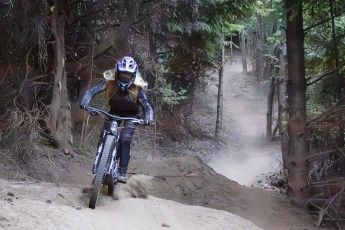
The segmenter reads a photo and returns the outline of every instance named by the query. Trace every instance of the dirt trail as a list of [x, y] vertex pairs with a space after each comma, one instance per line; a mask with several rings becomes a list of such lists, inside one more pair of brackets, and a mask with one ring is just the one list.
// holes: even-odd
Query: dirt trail
[[281, 162], [281, 152], [279, 142], [269, 142], [265, 140], [266, 115], [266, 111], [267, 106], [265, 101], [260, 94], [258, 84], [253, 76], [247, 76], [242, 73], [242, 64], [237, 59], [231, 64], [228, 62], [225, 67], [224, 78], [224, 110], [223, 115], [225, 120], [227, 119], [232, 122], [224, 125], [230, 130], [230, 134], [227, 138], [227, 142], [228, 148], [222, 150], [220, 155], [214, 158], [209, 164], [217, 172], [240, 184], [248, 186], [257, 185], [257, 181], [262, 180], [262, 174], [279, 170], [279, 162]]
[[[127, 195], [122, 195], [119, 200], [114, 200], [112, 197], [101, 195], [95, 211], [86, 207], [90, 197], [81, 194], [81, 188], [69, 188], [49, 183], [29, 183], [11, 182], [0, 179], [0, 198], [0, 229], [59, 229], [63, 230], [68, 229], [115, 229], [138, 230], [171, 229], [179, 230], [208, 229], [216, 230], [233, 229], [247, 229], [260, 230], [254, 224], [238, 216], [227, 212], [196, 206], [191, 206], [151, 196], [147, 199], [138, 199], [132, 198]], [[123, 186], [119, 194], [126, 194], [128, 189]], [[139, 180], [148, 180], [143, 177]]]

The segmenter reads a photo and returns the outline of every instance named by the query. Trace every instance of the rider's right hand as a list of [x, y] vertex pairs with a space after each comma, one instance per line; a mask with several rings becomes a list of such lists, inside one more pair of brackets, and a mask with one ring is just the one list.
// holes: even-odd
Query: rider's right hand
[[80, 106], [81, 109], [88, 110], [88, 106], [89, 107], [87, 103], [81, 103]]

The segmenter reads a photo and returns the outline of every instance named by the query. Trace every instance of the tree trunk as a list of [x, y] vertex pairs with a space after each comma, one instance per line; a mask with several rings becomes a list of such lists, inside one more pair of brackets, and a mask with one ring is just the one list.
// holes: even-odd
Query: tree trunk
[[275, 92], [275, 78], [273, 77], [271, 77], [271, 81], [270, 88], [267, 98], [267, 115], [266, 132], [266, 139], [270, 141], [273, 140], [272, 127], [272, 121], [273, 107], [273, 103]]
[[219, 71], [219, 83], [218, 87], [217, 106], [217, 115], [216, 124], [215, 137], [215, 141], [219, 141], [220, 137], [220, 131], [222, 128], [222, 120], [223, 102], [223, 82], [224, 64], [224, 44], [222, 47], [222, 57], [221, 65]]
[[256, 55], [255, 56], [257, 64], [256, 67], [256, 72], [258, 81], [260, 82], [266, 79], [265, 76], [265, 57], [264, 57], [262, 40], [259, 38], [260, 39], [256, 39], [256, 43], [254, 44], [256, 45], [258, 54]]
[[233, 61], [232, 63], [233, 57], [233, 36], [231, 35], [230, 50], [230, 65], [232, 65]]
[[[339, 66], [339, 59], [338, 54], [337, 43], [335, 27], [335, 23], [333, 9], [333, 0], [329, 0], [330, 10], [332, 25], [332, 26], [333, 46], [334, 50], [335, 66], [337, 70]], [[339, 100], [341, 98], [342, 94], [342, 90], [343, 86], [342, 84], [343, 80], [339, 73], [339, 70], [336, 71], [337, 78], [339, 82], [338, 86], [339, 86], [337, 94], [338, 94], [336, 98]]]
[[339, 148], [343, 148], [344, 146], [344, 117], [342, 116], [338, 123], [339, 132], [338, 143], [337, 143], [339, 147]]
[[291, 202], [302, 207], [306, 207], [307, 200], [309, 193], [309, 189], [307, 181], [308, 165], [307, 157], [308, 153], [306, 123], [306, 84], [305, 75], [304, 52], [304, 36], [303, 25], [302, 2], [298, 0], [286, 0], [287, 18], [287, 38], [288, 72], [288, 83], [287, 87], [289, 111], [288, 132], [289, 138], [288, 165], [288, 185], [287, 194]]
[[140, 12], [140, 0], [134, 0], [129, 8], [126, 12], [124, 16], [120, 27], [111, 34], [103, 39], [101, 42], [92, 49], [91, 46], [89, 50], [88, 55], [82, 58], [76, 63], [74, 62], [68, 65], [68, 71], [73, 72], [77, 72], [78, 68], [81, 68], [78, 73], [81, 78], [81, 82], [79, 98], [76, 102], [72, 107], [73, 119], [74, 122], [78, 121], [82, 121], [84, 118], [84, 113], [80, 110], [79, 105], [79, 100], [90, 87], [91, 85], [92, 78], [90, 66], [91, 66], [91, 59], [96, 59], [104, 53], [113, 47], [117, 50], [115, 58], [121, 58], [131, 53], [129, 41], [130, 34], [129, 31], [132, 24], [136, 22], [138, 13]]
[[56, 147], [63, 147], [66, 152], [73, 141], [71, 131], [71, 116], [70, 112], [71, 106], [68, 98], [66, 81], [65, 60], [65, 43], [64, 39], [65, 21], [68, 10], [65, 10], [66, 2], [56, 0], [54, 3], [55, 8], [53, 9], [53, 13], [51, 17], [51, 29], [55, 39], [53, 43], [55, 64], [53, 88], [53, 92], [51, 102], [48, 106], [48, 114], [47, 123], [48, 131], [52, 136], [54, 143]]
[[248, 70], [247, 72], [247, 67], [246, 52], [246, 48], [245, 33], [244, 28], [241, 33], [241, 49], [242, 59], [243, 73], [247, 74]]
[[[334, 54], [336, 69], [338, 69], [336, 72], [336, 74], [338, 81], [338, 87], [337, 98], [338, 100], [341, 99], [342, 95], [343, 85], [343, 79], [339, 72], [339, 57], [338, 53], [337, 42], [335, 27], [334, 13], [333, 10], [333, 0], [329, 0], [330, 7], [330, 11], [332, 23], [332, 32], [333, 40]], [[342, 119], [339, 123], [338, 121], [339, 134], [338, 141], [338, 145], [341, 149], [344, 145], [344, 125]]]
[[278, 89], [278, 121], [280, 128], [281, 147], [282, 151], [283, 168], [284, 176], [287, 177], [286, 169], [287, 171], [287, 160], [289, 145], [289, 140], [287, 132], [288, 113], [287, 102], [287, 81], [288, 77], [287, 64], [286, 42], [286, 38], [285, 29], [281, 29], [282, 39], [280, 46], [280, 63], [281, 75], [279, 80]]

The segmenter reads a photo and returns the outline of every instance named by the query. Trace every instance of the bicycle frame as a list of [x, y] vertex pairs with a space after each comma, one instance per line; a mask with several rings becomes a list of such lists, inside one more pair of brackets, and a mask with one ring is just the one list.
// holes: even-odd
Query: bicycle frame
[[143, 124], [143, 120], [135, 118], [125, 117], [121, 117], [114, 115], [112, 115], [104, 111], [89, 107], [89, 110], [95, 111], [104, 114], [109, 120], [109, 125], [105, 125], [104, 126], [102, 131], [101, 138], [99, 142], [97, 152], [92, 170], [94, 175], [97, 171], [100, 158], [101, 158], [105, 140], [108, 135], [113, 135], [115, 138], [112, 154], [109, 161], [107, 165], [106, 171], [104, 174], [104, 180], [106, 185], [110, 185], [114, 184], [117, 180], [118, 168], [118, 156], [117, 156], [119, 145], [119, 141], [120, 133], [118, 123], [119, 120], [131, 120], [136, 123]]
[[85, 108], [90, 111], [90, 114], [104, 114], [108, 119], [104, 124], [102, 131], [100, 140], [98, 146], [94, 164], [92, 170], [93, 173], [96, 174], [92, 184], [91, 195], [89, 206], [90, 208], [94, 209], [96, 205], [97, 200], [102, 184], [108, 186], [108, 195], [113, 195], [119, 185], [117, 182], [118, 174], [118, 162], [119, 136], [120, 138], [119, 122], [117, 121], [124, 120], [132, 120], [132, 122], [139, 124], [144, 124], [144, 121], [140, 119], [127, 117], [128, 118], [112, 115], [104, 111], [96, 109], [89, 107]]
[[[111, 135], [115, 136], [115, 144], [114, 149], [112, 154], [112, 158], [113, 160], [113, 156], [116, 155], [116, 150], [118, 146], [119, 133], [117, 129], [118, 129], [118, 125], [116, 120], [108, 122], [111, 124], [109, 126], [112, 128], [108, 129], [105, 127], [104, 126], [101, 134], [101, 138], [98, 145], [97, 153], [95, 159], [95, 163], [94, 163], [92, 171], [94, 175], [97, 171], [97, 168], [99, 160], [101, 156], [103, 149], [105, 140], [107, 135]], [[112, 161], [112, 165], [114, 165], [113, 163]]]

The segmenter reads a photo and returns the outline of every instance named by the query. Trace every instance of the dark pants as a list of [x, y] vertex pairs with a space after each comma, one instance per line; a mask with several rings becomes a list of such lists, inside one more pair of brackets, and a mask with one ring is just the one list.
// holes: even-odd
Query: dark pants
[[126, 120], [125, 123], [120, 135], [119, 142], [120, 146], [119, 153], [120, 158], [120, 162], [119, 166], [123, 171], [126, 170], [129, 163], [130, 157], [130, 147], [133, 134], [137, 125], [130, 120]]
[[[119, 167], [122, 172], [126, 171], [130, 158], [130, 148], [132, 137], [137, 125], [130, 120], [128, 120], [124, 122], [124, 126], [120, 134], [119, 143], [119, 151], [118, 155], [120, 160]], [[110, 124], [111, 120], [106, 120], [103, 127], [103, 130], [109, 130], [110, 128]], [[118, 125], [120, 126], [121, 122], [122, 121], [117, 121]]]

